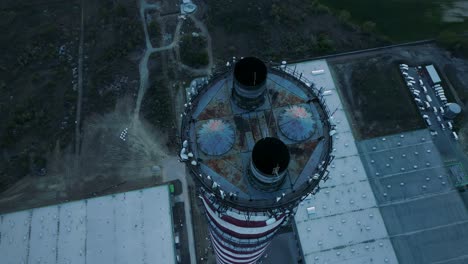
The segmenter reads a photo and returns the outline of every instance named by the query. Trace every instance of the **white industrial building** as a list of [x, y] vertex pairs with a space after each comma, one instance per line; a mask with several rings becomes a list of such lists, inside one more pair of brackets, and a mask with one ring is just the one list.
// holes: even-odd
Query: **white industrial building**
[[425, 67], [427, 72], [429, 75], [433, 85], [440, 83], [441, 83], [441, 80], [434, 66], [432, 65], [428, 65]]
[[[369, 182], [356, 146], [354, 138], [327, 64], [325, 60], [298, 63], [295, 70], [303, 72], [304, 76], [314, 83], [319, 87], [324, 87], [327, 93], [325, 99], [329, 109], [337, 109], [332, 118], [337, 133], [333, 135], [333, 154], [336, 158], [329, 167], [329, 180], [320, 184], [321, 191], [314, 195], [309, 195], [300, 205], [295, 216], [295, 223], [305, 262], [309, 264], [316, 263], [370, 263], [398, 263], [395, 253]], [[314, 70], [324, 70], [323, 74], [314, 76]]]
[[161, 186], [72, 202], [0, 215], [0, 264], [17, 263], [149, 263], [176, 263], [173, 229], [172, 213], [169, 190], [167, 185]]

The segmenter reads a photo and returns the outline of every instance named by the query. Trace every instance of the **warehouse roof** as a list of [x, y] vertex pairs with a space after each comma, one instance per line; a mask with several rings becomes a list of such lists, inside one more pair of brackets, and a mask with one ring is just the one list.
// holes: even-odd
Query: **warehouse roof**
[[[329, 167], [329, 180], [320, 184], [321, 191], [314, 195], [310, 195], [299, 205], [295, 218], [298, 236], [301, 244], [305, 262], [312, 263], [397, 263], [397, 259], [384, 222], [365, 171], [348, 121], [336, 89], [326, 61], [320, 60], [296, 64], [296, 70], [302, 71], [306, 78], [329, 92], [325, 99], [328, 106], [332, 109], [337, 109], [332, 118], [337, 133], [333, 137], [333, 152], [335, 159]], [[317, 75], [311, 74], [313, 70], [323, 69], [325, 74]]]
[[175, 252], [174, 245], [171, 209], [168, 186], [162, 186], [72, 202], [0, 215], [0, 254], [2, 258], [2, 263], [175, 263]]

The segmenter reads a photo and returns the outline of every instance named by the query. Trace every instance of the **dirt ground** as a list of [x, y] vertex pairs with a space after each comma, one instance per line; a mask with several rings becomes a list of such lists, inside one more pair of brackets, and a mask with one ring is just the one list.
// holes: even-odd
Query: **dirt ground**
[[354, 127], [359, 139], [365, 139], [417, 129], [424, 128], [424, 123], [414, 103], [398, 69], [398, 65], [396, 61], [392, 60], [391, 56], [375, 56], [377, 57], [354, 60], [341, 64], [333, 64], [334, 76], [339, 82], [340, 92], [344, 96], [348, 110], [353, 119], [352, 124]]
[[84, 46], [85, 62], [83, 92], [84, 101], [83, 106], [83, 115], [112, 111], [118, 99], [125, 97], [135, 97], [138, 89], [139, 77], [138, 65], [144, 45], [144, 35], [140, 20], [137, 6], [135, 1], [127, 0], [114, 1], [108, 0], [100, 1], [84, 0], [85, 25]]
[[171, 131], [175, 127], [175, 123], [172, 98], [172, 94], [168, 86], [171, 82], [163, 72], [172, 71], [168, 69], [163, 69], [162, 60], [167, 61], [167, 55], [162, 52], [151, 55], [149, 62], [149, 71], [151, 72], [149, 80], [150, 84], [148, 89], [146, 92], [142, 102], [141, 111], [145, 119], [146, 119], [152, 124], [162, 130], [166, 131]]
[[[31, 30], [18, 29], [22, 34], [9, 30], [0, 43], [10, 53], [1, 55], [0, 62], [13, 64], [24, 53], [24, 60], [16, 66], [15, 71], [0, 69], [1, 85], [0, 107], [2, 111], [0, 126], [2, 153], [0, 157], [0, 192], [0, 212], [13, 211], [76, 199], [81, 199], [107, 193], [151, 186], [162, 181], [151, 169], [167, 156], [170, 151], [168, 145], [168, 130], [152, 118], [147, 121], [149, 106], [142, 110], [142, 117], [135, 119], [133, 113], [140, 80], [139, 64], [144, 44], [143, 31], [137, 3], [129, 0], [115, 1], [83, 1], [84, 25], [84, 40], [83, 95], [81, 116], [82, 120], [79, 131], [80, 151], [74, 149], [74, 134], [77, 99], [77, 71], [81, 8], [80, 2], [66, 4], [45, 2], [41, 4], [31, 4], [31, 14], [22, 6], [16, 6], [13, 2], [0, 11], [8, 13], [10, 17], [3, 17], [1, 26], [6, 26], [3, 20], [8, 19], [24, 27], [31, 26]], [[172, 107], [170, 94], [160, 95], [159, 99]], [[11, 145], [5, 145], [4, 135], [11, 136]], [[28, 17], [31, 25], [19, 20], [20, 16]], [[173, 120], [171, 111], [165, 111], [166, 119]], [[42, 27], [49, 27], [53, 29], [42, 34]], [[30, 80], [21, 76], [20, 71], [35, 80]], [[157, 83], [162, 78], [152, 78], [151, 83]], [[45, 37], [53, 40], [46, 46]], [[63, 78], [55, 78], [64, 70]], [[171, 121], [169, 126], [173, 131], [175, 127]], [[157, 103], [153, 101], [153, 108], [158, 109]], [[120, 138], [125, 130], [125, 141]], [[15, 46], [11, 44], [11, 39], [16, 40]], [[37, 39], [37, 43], [26, 44]], [[165, 70], [160, 67], [154, 70], [160, 71]], [[51, 120], [45, 122], [42, 117]]]
[[[34, 207], [48, 200], [54, 203], [63, 201], [90, 197], [107, 193], [110, 189], [127, 190], [137, 187], [141, 188], [154, 185], [162, 182], [160, 175], [152, 170], [153, 165], [158, 165], [166, 157], [168, 152], [164, 145], [166, 136], [159, 133], [156, 128], [149, 124], [142, 118], [135, 121], [132, 117], [130, 100], [121, 100], [113, 112], [101, 115], [97, 114], [87, 119], [83, 126], [82, 145], [80, 157], [76, 157], [70, 146], [63, 150], [58, 147], [49, 156], [48, 175], [41, 177], [27, 177], [13, 185], [9, 190], [0, 195], [0, 211], [18, 210], [22, 208]], [[128, 131], [124, 141], [119, 136], [126, 127]], [[74, 159], [79, 160], [79, 168], [74, 167]]]
[[76, 70], [77, 62], [76, 58], [78, 49], [76, 39], [79, 33], [80, 10], [79, 1], [57, 2], [50, 3], [43, 1], [3, 1], [0, 5], [0, 47], [2, 51], [0, 58], [0, 169], [0, 191], [4, 190], [17, 180], [28, 175], [33, 177], [37, 177], [45, 174], [46, 162], [43, 155], [53, 149], [57, 140], [63, 146], [72, 139], [74, 126], [74, 119], [76, 96]]

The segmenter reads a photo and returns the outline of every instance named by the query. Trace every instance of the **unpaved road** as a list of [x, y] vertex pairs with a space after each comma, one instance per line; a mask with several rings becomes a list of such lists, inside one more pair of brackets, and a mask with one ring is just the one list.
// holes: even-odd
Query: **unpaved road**
[[[140, 0], [140, 16], [145, 36], [145, 51], [139, 64], [140, 80], [140, 85], [139, 89], [131, 127], [130, 130], [134, 130], [136, 125], [139, 121], [139, 114], [143, 98], [149, 86], [149, 78], [148, 61], [151, 54], [157, 52], [171, 49], [178, 45], [180, 34], [180, 29], [184, 20], [179, 19], [178, 23], [176, 27], [172, 43], [164, 47], [154, 48], [151, 43], [147, 27], [145, 14], [148, 9], [158, 9], [160, 6], [153, 4], [149, 4], [144, 0]], [[193, 232], [191, 206], [186, 173], [184, 164], [179, 163], [177, 157], [172, 157], [163, 161], [163, 181], [180, 180], [182, 184], [184, 205], [186, 220], [188, 239], [188, 244], [191, 262], [191, 263], [196, 264], [195, 242]], [[212, 55], [210, 55], [210, 61], [212, 66]], [[209, 42], [211, 52], [211, 39]]]
[[145, 36], [145, 51], [139, 65], [140, 80], [140, 84], [137, 97], [136, 106], [134, 112], [134, 119], [138, 119], [142, 101], [145, 93], [149, 85], [149, 79], [148, 62], [150, 55], [154, 53], [172, 49], [176, 46], [179, 40], [180, 36], [180, 29], [182, 25], [183, 21], [179, 20], [175, 30], [174, 37], [173, 41], [169, 45], [161, 47], [155, 48], [152, 46], [145, 19], [145, 14], [146, 10], [155, 9], [159, 9], [159, 5], [146, 3], [144, 0], [140, 0], [140, 16]]
[[84, 35], [84, 6], [83, 0], [81, 2], [81, 12], [80, 33], [80, 37], [78, 55], [78, 95], [76, 109], [75, 133], [75, 160], [74, 167], [75, 175], [79, 175], [79, 165], [80, 145], [81, 137], [80, 133], [81, 125], [81, 109], [82, 105], [83, 83], [83, 57]]

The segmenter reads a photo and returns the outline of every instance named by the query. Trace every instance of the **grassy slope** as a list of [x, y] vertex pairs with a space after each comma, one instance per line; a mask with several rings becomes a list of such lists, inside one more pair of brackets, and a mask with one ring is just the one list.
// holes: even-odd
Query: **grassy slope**
[[468, 29], [468, 19], [463, 23], [444, 23], [441, 18], [442, 14], [442, 9], [441, 4], [448, 4], [455, 1], [451, 0], [440, 1], [442, 0], [356, 0], [352, 1], [332, 0], [320, 0], [320, 2], [334, 9], [342, 10], [347, 10], [351, 13], [352, 19], [359, 23], [366, 21], [372, 21], [376, 23], [379, 31], [390, 38], [395, 41], [409, 41], [436, 37], [441, 32], [445, 30], [456, 31], [462, 31]]
[[267, 60], [296, 59], [352, 50], [381, 46], [387, 42], [379, 36], [362, 31], [358, 26], [351, 23], [346, 19], [340, 19], [327, 7], [318, 3], [314, 0], [308, 0], [304, 1], [296, 0], [281, 1], [277, 0], [263, 0], [253, 1], [247, 0], [227, 1], [207, 0], [208, 11], [206, 15], [208, 25], [213, 41], [213, 49], [215, 58], [224, 59], [235, 56], [255, 55]]

